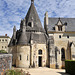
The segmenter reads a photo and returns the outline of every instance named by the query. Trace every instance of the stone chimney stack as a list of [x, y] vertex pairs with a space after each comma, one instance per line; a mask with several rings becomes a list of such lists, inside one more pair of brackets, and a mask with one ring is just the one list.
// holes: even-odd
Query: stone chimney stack
[[13, 31], [13, 39], [16, 39], [16, 26], [14, 26]]
[[4, 35], [7, 36], [7, 34]]
[[25, 32], [26, 28], [26, 22], [25, 24], [26, 20], [24, 18], [23, 23], [22, 33], [23, 32]]
[[48, 26], [48, 12], [45, 13], [44, 22], [44, 28], [47, 32]]

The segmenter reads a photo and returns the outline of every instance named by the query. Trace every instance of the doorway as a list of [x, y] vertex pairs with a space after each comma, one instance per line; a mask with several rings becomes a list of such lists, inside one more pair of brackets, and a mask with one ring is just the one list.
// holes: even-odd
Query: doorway
[[61, 55], [62, 67], [64, 70], [65, 66], [65, 49], [63, 47], [61, 50]]
[[37, 66], [42, 67], [42, 56], [39, 56], [38, 59], [38, 63], [39, 65]]

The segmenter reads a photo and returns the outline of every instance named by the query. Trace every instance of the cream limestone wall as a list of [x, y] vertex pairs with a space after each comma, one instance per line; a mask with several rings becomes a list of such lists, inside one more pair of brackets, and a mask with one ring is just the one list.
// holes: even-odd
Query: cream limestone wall
[[[10, 38], [0, 38], [0, 50], [4, 50], [8, 52], [8, 45], [10, 41]], [[3, 42], [3, 40], [4, 40], [4, 41]], [[7, 41], [6, 42], [6, 40], [7, 40]]]
[[[42, 67], [46, 66], [47, 60], [47, 55], [46, 44], [34, 44], [32, 45], [31, 54], [31, 66], [38, 67], [39, 67], [39, 61], [38, 57], [41, 56], [42, 58]], [[42, 50], [42, 55], [39, 55], [38, 52], [40, 50]], [[33, 62], [34, 62], [34, 63], [33, 64]]]
[[17, 46], [17, 56], [16, 63], [16, 67], [22, 67], [29, 68], [30, 64], [30, 46]]
[[58, 26], [56, 24], [55, 29], [57, 32], [58, 30]]
[[11, 46], [13, 47], [9, 47], [8, 52], [10, 54], [12, 54], [12, 58], [13, 62], [12, 60], [12, 65], [16, 65], [17, 53], [17, 47], [15, 46]]
[[[68, 33], [62, 32], [55, 33], [57, 32], [53, 33], [49, 33], [49, 36], [53, 36], [54, 38], [54, 43], [55, 47], [57, 47], [59, 49], [60, 53], [58, 55], [58, 61], [57, 59], [58, 63], [60, 69], [61, 68], [64, 62], [61, 61], [61, 49], [64, 48], [65, 50], [65, 58], [67, 58], [67, 52], [66, 54], [67, 50], [68, 42], [70, 42], [75, 41], [75, 33], [71, 32]], [[69, 38], [67, 38], [67, 36], [68, 34]], [[58, 37], [61, 35], [61, 38]]]
[[75, 60], [75, 44], [72, 44], [71, 49], [71, 59], [74, 60]]

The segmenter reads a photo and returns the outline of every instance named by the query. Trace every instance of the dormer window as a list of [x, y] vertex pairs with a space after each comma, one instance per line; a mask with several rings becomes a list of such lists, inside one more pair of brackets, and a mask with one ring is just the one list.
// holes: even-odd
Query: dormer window
[[58, 31], [65, 31], [65, 26], [60, 19], [61, 18], [59, 18], [55, 27], [55, 30]]
[[62, 31], [62, 26], [58, 26], [58, 31]]

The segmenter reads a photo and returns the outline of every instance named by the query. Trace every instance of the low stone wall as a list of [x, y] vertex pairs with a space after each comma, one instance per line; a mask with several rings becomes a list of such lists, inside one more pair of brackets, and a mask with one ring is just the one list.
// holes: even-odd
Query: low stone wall
[[0, 54], [0, 75], [1, 75], [2, 72], [7, 69], [11, 69], [12, 67], [12, 54]]

